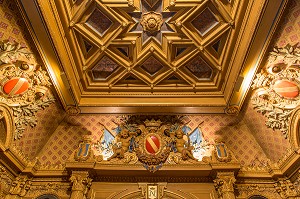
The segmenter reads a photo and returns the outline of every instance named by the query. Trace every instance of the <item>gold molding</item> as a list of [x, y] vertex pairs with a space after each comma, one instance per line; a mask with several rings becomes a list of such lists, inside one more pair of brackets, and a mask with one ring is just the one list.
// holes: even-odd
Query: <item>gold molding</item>
[[[194, 82], [192, 92], [171, 92], [167, 89], [157, 90], [153, 82], [144, 88], [133, 89], [130, 96], [126, 93], [127, 89], [115, 88], [120, 91], [109, 90], [113, 87], [114, 80], [105, 86], [102, 82], [92, 81], [86, 71], [97, 57], [105, 55], [112, 56], [112, 52], [108, 48], [108, 41], [97, 38], [90, 33], [88, 38], [94, 46], [98, 48], [86, 64], [82, 65], [81, 54], [77, 47], [75, 35], [70, 32], [64, 32], [80, 25], [76, 24], [85, 15], [85, 8], [94, 6], [95, 2], [84, 3], [80, 5], [53, 0], [49, 1], [31, 0], [27, 2], [19, 2], [27, 19], [43, 18], [46, 26], [39, 26], [27, 20], [30, 31], [34, 36], [34, 41], [50, 49], [43, 49], [39, 44], [39, 49], [46, 64], [64, 107], [77, 105], [81, 113], [87, 113], [90, 107], [94, 107], [92, 113], [107, 113], [115, 111], [119, 113], [134, 113], [137, 108], [143, 107], [145, 112], [152, 113], [161, 112], [159, 108], [151, 109], [156, 106], [164, 107], [167, 112], [176, 112], [177, 107], [188, 113], [224, 113], [224, 109], [229, 106], [236, 106], [241, 108], [248, 89], [235, 91], [236, 80], [242, 70], [242, 76], [250, 70], [256, 70], [258, 64], [253, 63], [253, 60], [261, 60], [264, 52], [283, 9], [287, 1], [276, 0], [271, 3], [263, 0], [255, 1], [232, 2], [228, 3], [212, 1], [201, 2], [197, 1], [186, 4], [180, 1], [164, 1], [164, 9], [171, 10], [180, 10], [184, 7], [200, 5], [196, 10], [185, 13], [178, 11], [183, 16], [176, 16], [174, 24], [169, 23], [176, 31], [186, 33], [190, 22], [183, 20], [184, 16], [191, 14], [190, 21], [199, 14], [202, 4], [209, 7], [212, 13], [220, 23], [217, 28], [213, 28], [212, 35], [203, 38], [193, 43], [197, 47], [193, 50], [193, 55], [202, 54], [206, 56], [205, 60], [212, 63], [216, 62], [207, 52], [206, 48], [210, 45], [209, 40], [219, 36], [216, 32], [232, 29], [227, 40], [238, 45], [231, 46], [221, 58], [227, 61], [222, 62], [222, 67], [215, 63], [213, 67], [218, 73], [210, 83], [203, 82], [189, 78], [180, 73], [182, 77], [187, 78], [189, 82]], [[138, 9], [140, 2], [136, 1], [112, 3], [103, 0], [103, 12], [113, 13], [116, 20], [122, 26], [115, 33], [116, 35], [134, 25], [129, 23], [132, 19], [124, 17], [124, 8], [131, 10]], [[167, 46], [164, 41], [161, 48], [155, 42], [138, 52], [140, 56], [133, 53], [136, 58], [133, 59], [132, 66], [127, 63], [124, 67], [141, 78], [145, 78], [132, 70], [132, 67], [139, 67], [135, 64], [145, 56], [153, 55], [163, 63], [171, 60], [165, 60], [164, 55]], [[139, 40], [133, 36], [125, 39], [113, 41], [112, 44], [129, 45], [128, 42], [140, 48]], [[221, 85], [221, 75], [227, 78], [226, 85]], [[53, 58], [53, 47], [58, 51], [58, 57]], [[174, 71], [180, 70], [182, 62], [177, 66], [173, 67]], [[46, 38], [46, 34], [39, 34], [43, 31], [50, 33], [50, 38]], [[124, 59], [115, 58], [116, 63], [121, 63]], [[226, 71], [230, 71], [236, 75], [225, 75]], [[241, 19], [246, 12], [249, 17]], [[222, 71], [224, 66], [228, 66], [228, 70]], [[119, 73], [123, 78], [126, 71]], [[167, 35], [171, 44], [173, 39]], [[49, 45], [49, 41], [53, 41], [53, 46]], [[218, 15], [215, 6], [220, 10]], [[39, 6], [31, 6], [38, 2]], [[278, 9], [278, 17], [274, 11]], [[250, 51], [242, 50], [250, 47]], [[160, 75], [165, 76], [169, 71]], [[246, 10], [247, 5], [252, 5]], [[84, 34], [88, 32], [80, 30]], [[37, 31], [37, 27], [42, 30]], [[189, 40], [193, 38], [189, 35]], [[41, 15], [37, 14], [39, 10]], [[179, 22], [183, 24], [178, 26]], [[65, 13], [61, 12], [66, 9]], [[47, 13], [55, 13], [50, 15]]]

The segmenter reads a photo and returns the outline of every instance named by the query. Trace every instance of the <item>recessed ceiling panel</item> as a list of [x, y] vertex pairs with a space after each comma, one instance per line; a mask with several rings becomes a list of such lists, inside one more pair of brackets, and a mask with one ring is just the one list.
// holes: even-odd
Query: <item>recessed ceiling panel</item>
[[[272, 6], [265, 0], [250, 1], [222, 0], [218, 1], [212, 0], [201, 1], [197, 0], [184, 1], [145, 0], [123, 1], [104, 1], [94, 0], [72, 3], [68, 0], [40, 1], [36, 17], [41, 17], [45, 27], [49, 34], [36, 35], [42, 38], [37, 41], [49, 41], [55, 48], [52, 54], [46, 54], [53, 57], [44, 60], [54, 60], [59, 59], [56, 64], [48, 63], [52, 68], [56, 66], [53, 79], [61, 79], [60, 74], [66, 74], [69, 81], [72, 94], [67, 96], [75, 96], [70, 104], [80, 107], [97, 106], [113, 107], [118, 106], [170, 106], [213, 107], [222, 111], [231, 104], [242, 104], [245, 94], [236, 93], [234, 88], [241, 71], [254, 67], [253, 62], [258, 63], [262, 57], [259, 53], [264, 52], [274, 25], [278, 18], [277, 14], [282, 8], [283, 3], [279, 0], [272, 1]], [[66, 86], [62, 84], [56, 88]], [[37, 32], [40, 27], [35, 27]], [[48, 53], [48, 48], [43, 51]], [[57, 52], [58, 56], [52, 56]]]
[[93, 75], [93, 79], [96, 80], [103, 80], [110, 76], [112, 73], [120, 67], [117, 63], [107, 56], [103, 56], [95, 65], [91, 70]]
[[113, 23], [103, 12], [102, 13], [97, 7], [92, 13], [86, 22], [86, 24], [87, 24], [97, 31], [101, 36], [108, 30]]
[[203, 79], [210, 79], [212, 77], [213, 71], [211, 67], [199, 56], [197, 56], [193, 59], [188, 63], [187, 63], [185, 67], [196, 77], [200, 80]]
[[163, 65], [156, 59], [152, 56], [148, 58], [141, 66], [142, 69], [150, 75], [152, 76], [156, 73], [163, 68]]
[[207, 7], [198, 15], [196, 17], [192, 22], [193, 26], [197, 29], [202, 36], [204, 36], [207, 32], [213, 28], [219, 23], [218, 19], [217, 19], [212, 11]]
[[220, 35], [216, 37], [212, 40], [210, 42], [206, 47], [207, 51], [213, 56], [218, 63], [221, 63], [223, 58], [224, 52], [226, 50], [226, 46], [228, 43], [229, 36], [230, 34], [228, 29], [227, 31], [220, 33]]

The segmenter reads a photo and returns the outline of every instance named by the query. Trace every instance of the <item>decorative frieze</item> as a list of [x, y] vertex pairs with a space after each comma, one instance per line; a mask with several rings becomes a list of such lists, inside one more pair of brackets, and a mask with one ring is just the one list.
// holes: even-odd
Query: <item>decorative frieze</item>
[[[28, 193], [27, 196], [28, 197], [36, 198], [39, 196], [46, 194], [51, 194], [60, 197], [69, 197], [68, 191], [70, 187], [69, 183], [64, 182], [62, 181], [58, 181], [52, 182], [53, 179], [49, 178], [45, 178], [47, 179], [42, 179], [42, 181], [35, 182], [34, 181], [35, 185], [32, 184], [31, 188]], [[48, 181], [49, 182], [44, 182], [44, 181]]]
[[255, 182], [257, 183], [253, 182], [253, 184], [238, 184], [236, 185], [237, 199], [247, 199], [250, 197], [255, 195], [256, 196], [258, 195], [263, 197], [275, 199], [279, 199], [281, 198], [276, 191], [273, 185], [273, 183], [265, 183], [265, 184], [258, 180]]
[[6, 169], [2, 166], [0, 166], [0, 198], [4, 198], [4, 197], [9, 191], [9, 189], [12, 183], [12, 176], [10, 176]]
[[17, 177], [16, 178], [12, 183], [9, 192], [10, 196], [15, 196], [24, 197], [27, 193], [28, 191], [31, 187], [31, 179], [30, 179], [26, 176], [21, 175]]

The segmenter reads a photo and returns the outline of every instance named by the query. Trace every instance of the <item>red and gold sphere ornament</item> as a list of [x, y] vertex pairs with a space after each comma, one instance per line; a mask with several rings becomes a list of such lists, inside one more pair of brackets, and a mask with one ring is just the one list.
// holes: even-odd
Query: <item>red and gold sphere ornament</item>
[[293, 99], [299, 96], [299, 88], [297, 83], [293, 81], [287, 80], [276, 80], [273, 86], [274, 91], [279, 95], [284, 98], [289, 99]]
[[10, 79], [4, 82], [2, 86], [2, 90], [4, 94], [8, 95], [13, 97], [14, 96], [20, 95], [28, 91], [30, 84], [29, 86], [29, 82], [26, 78], [20, 77], [17, 77]]
[[146, 137], [146, 141], [145, 146], [147, 152], [154, 155], [158, 152], [159, 152], [160, 146], [160, 142], [159, 138], [155, 135], [150, 135]]

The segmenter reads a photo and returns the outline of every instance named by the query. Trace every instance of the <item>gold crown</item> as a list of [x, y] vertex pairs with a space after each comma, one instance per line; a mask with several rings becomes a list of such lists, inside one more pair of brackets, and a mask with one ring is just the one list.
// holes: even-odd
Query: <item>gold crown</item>
[[156, 120], [152, 119], [149, 121], [148, 119], [143, 123], [147, 126], [145, 127], [160, 127], [162, 122], [160, 120], [154, 121]]

